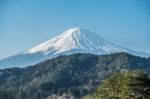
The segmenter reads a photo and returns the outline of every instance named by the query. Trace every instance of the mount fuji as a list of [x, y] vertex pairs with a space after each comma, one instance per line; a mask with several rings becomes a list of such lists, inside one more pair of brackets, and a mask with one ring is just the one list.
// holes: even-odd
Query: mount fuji
[[77, 27], [79, 28], [72, 28], [57, 36], [43, 43], [32, 48], [28, 50], [13, 56], [0, 60], [0, 68], [19, 67], [23, 67], [31, 65], [33, 65], [44, 60], [56, 57], [60, 55], [69, 55], [75, 53], [91, 53], [100, 55], [103, 54], [109, 54], [113, 53], [124, 52], [129, 53], [133, 55], [145, 57], [150, 56], [150, 54], [145, 53], [141, 52], [136, 52], [119, 46], [111, 43], [103, 39], [103, 38], [96, 34], [88, 30], [81, 28]]

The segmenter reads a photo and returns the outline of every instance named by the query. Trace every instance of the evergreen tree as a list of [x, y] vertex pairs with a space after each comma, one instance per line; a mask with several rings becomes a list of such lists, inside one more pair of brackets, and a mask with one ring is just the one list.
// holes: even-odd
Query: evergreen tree
[[141, 71], [123, 71], [125, 72], [117, 73], [116, 73], [107, 78], [106, 80], [102, 81], [102, 83], [98, 89], [97, 90], [91, 97], [94, 99], [150, 99], [150, 77], [145, 73]]

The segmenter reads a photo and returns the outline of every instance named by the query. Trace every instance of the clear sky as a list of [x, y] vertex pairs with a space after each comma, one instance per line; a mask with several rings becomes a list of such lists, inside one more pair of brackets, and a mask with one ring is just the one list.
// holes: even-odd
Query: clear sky
[[7, 57], [26, 50], [34, 46], [52, 38], [53, 37], [61, 33], [70, 28], [75, 27], [82, 27], [90, 30], [98, 34], [107, 40], [113, 43], [127, 48], [132, 50], [146, 52], [150, 53], [150, 0], [0, 0], [0, 59]]

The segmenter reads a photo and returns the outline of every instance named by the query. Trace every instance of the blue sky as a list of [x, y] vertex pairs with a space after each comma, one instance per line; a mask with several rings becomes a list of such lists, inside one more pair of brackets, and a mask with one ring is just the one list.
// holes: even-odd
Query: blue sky
[[75, 27], [82, 27], [90, 30], [98, 34], [107, 40], [113, 43], [127, 48], [132, 50], [146, 52], [150, 53], [150, 0], [0, 0], [0, 59], [10, 56], [28, 49], [38, 44], [50, 39], [55, 36], [61, 33], [70, 28]]

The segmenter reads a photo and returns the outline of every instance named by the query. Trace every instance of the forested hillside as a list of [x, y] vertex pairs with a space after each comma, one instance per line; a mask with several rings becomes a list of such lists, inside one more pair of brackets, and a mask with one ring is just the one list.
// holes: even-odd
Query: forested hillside
[[67, 56], [62, 56], [39, 63], [37, 65], [31, 66], [24, 68], [13, 68], [0, 70], [0, 99], [50, 99], [54, 99], [58, 97], [72, 98], [76, 98], [79, 99], [92, 93], [95, 91], [103, 79], [104, 79], [109, 75], [115, 72], [130, 70], [135, 70], [139, 69], [141, 70], [150, 71], [150, 60], [146, 58], [143, 58], [135, 56], [125, 53], [115, 53], [117, 54], [104, 55], [82, 54], [75, 54]]
[[98, 88], [93, 94], [86, 97], [85, 99], [150, 99], [150, 79], [149, 75], [148, 75], [142, 71], [126, 71], [124, 72], [116, 73], [112, 75], [111, 75], [105, 80], [103, 80], [101, 85]]

